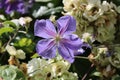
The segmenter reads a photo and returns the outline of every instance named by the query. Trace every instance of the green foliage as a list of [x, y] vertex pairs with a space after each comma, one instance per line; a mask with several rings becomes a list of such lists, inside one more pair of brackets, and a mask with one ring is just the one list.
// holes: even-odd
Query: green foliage
[[39, 56], [36, 52], [31, 58], [37, 58]]
[[45, 16], [53, 14], [58, 13], [62, 11], [62, 7], [58, 7], [49, 9], [46, 7], [45, 9], [45, 6], [43, 10], [40, 9], [42, 8], [40, 8], [36, 11], [34, 11], [33, 15], [35, 18]]
[[15, 41], [14, 43], [14, 47], [15, 45], [16, 47], [21, 48], [28, 53], [32, 53], [34, 49], [34, 46], [35, 44], [31, 38], [24, 37], [20, 38], [20, 39]]
[[22, 71], [17, 68], [17, 67], [10, 65], [4, 65], [6, 66], [1, 66], [0, 69], [0, 77], [4, 78], [2, 79], [5, 80], [26, 80], [26, 78]]
[[17, 25], [11, 21], [5, 21], [4, 23], [3, 21], [3, 26], [8, 27], [6, 26], [11, 27], [9, 26], [13, 27], [16, 27]]
[[21, 47], [25, 47], [30, 46], [30, 45], [32, 42], [32, 40], [28, 38], [23, 38], [18, 41], [18, 45]]
[[112, 80], [120, 80], [120, 76], [118, 75], [116, 75], [112, 77]]
[[14, 32], [14, 29], [11, 27], [4, 27], [0, 28], [0, 37], [3, 33]]

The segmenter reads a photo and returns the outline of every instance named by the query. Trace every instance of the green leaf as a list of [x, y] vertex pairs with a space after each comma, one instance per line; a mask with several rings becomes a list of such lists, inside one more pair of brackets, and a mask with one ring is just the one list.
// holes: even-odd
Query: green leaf
[[115, 75], [111, 77], [113, 78], [110, 80], [120, 80], [120, 76], [119, 75]]
[[11, 27], [9, 26], [13, 27], [17, 27], [17, 25], [11, 21], [5, 21], [4, 23], [3, 21], [3, 26], [8, 27], [6, 26]]
[[39, 9], [34, 11], [33, 14], [33, 15], [35, 18], [48, 15], [54, 14], [62, 11], [62, 7], [58, 7], [49, 9], [45, 6], [42, 6], [43, 8], [40, 7]]
[[0, 36], [4, 33], [13, 32], [15, 30], [11, 27], [3, 27], [1, 28], [0, 29]]
[[25, 76], [24, 76], [23, 72], [16, 67], [12, 65], [4, 65], [6, 66], [1, 66], [0, 69], [0, 77], [4, 78], [2, 79], [5, 80], [26, 80]]
[[4, 69], [1, 74], [2, 74], [2, 78], [6, 80], [12, 79], [10, 80], [15, 80], [16, 74], [16, 73], [13, 69], [9, 68], [5, 69]]
[[31, 58], [37, 58], [39, 56], [36, 52]]
[[28, 38], [21, 38], [23, 39], [19, 40], [19, 46], [22, 47], [29, 46], [32, 42], [32, 40]]
[[101, 77], [103, 75], [99, 72], [95, 72], [91, 74], [93, 75], [91, 76], [96, 76]]
[[56, 13], [61, 12], [63, 8], [61, 7], [57, 7], [55, 8], [54, 8], [47, 10], [45, 14], [47, 15]]

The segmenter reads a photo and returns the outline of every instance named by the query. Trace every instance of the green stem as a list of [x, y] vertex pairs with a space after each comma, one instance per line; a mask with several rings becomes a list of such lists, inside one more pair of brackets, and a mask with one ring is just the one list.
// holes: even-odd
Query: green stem
[[87, 57], [79, 56], [75, 56], [75, 58], [86, 59], [90, 59]]

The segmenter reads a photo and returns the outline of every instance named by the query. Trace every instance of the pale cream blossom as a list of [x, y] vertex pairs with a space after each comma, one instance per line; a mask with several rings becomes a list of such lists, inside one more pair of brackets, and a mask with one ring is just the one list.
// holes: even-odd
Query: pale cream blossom
[[103, 13], [103, 10], [102, 9], [100, 0], [88, 0], [88, 5], [87, 3], [86, 8], [83, 14], [83, 16], [89, 20], [90, 22], [94, 21], [100, 17]]
[[83, 34], [82, 37], [83, 41], [86, 42], [93, 42], [94, 40], [93, 35], [89, 33], [88, 34], [87, 32]]
[[16, 54], [16, 50], [14, 46], [7, 45], [6, 48], [7, 52], [11, 55], [15, 56]]
[[52, 75], [53, 77], [58, 76], [60, 76], [66, 71], [70, 68], [70, 63], [66, 61], [62, 60], [63, 61], [59, 61], [57, 62], [52, 64]]
[[16, 26], [24, 26], [28, 24], [32, 21], [32, 18], [30, 17], [20, 17], [19, 19], [15, 19], [11, 20], [14, 24], [15, 23]]
[[49, 63], [44, 59], [37, 58], [33, 58], [32, 60], [28, 62], [27, 67], [27, 74], [28, 72], [29, 76], [33, 76], [37, 74], [41, 74], [41, 76], [43, 72], [44, 74], [43, 70], [46, 65], [47, 67]]
[[98, 48], [98, 53], [101, 54], [106, 54], [106, 53], [108, 50], [108, 48], [104, 47], [102, 48]]
[[28, 24], [32, 21], [32, 18], [30, 17], [20, 17], [19, 20], [19, 24], [22, 26], [24, 26]]
[[102, 4], [102, 10], [106, 11], [110, 10], [112, 6], [106, 1], [103, 1]]
[[19, 49], [19, 51], [18, 49], [15, 56], [20, 59], [25, 59], [26, 58], [25, 53], [23, 50]]
[[20, 49], [19, 50], [15, 50], [17, 49], [13, 46], [7, 45], [6, 48], [7, 52], [12, 56], [14, 56], [19, 59], [25, 59], [26, 58], [25, 53], [24, 51]]
[[[27, 67], [27, 72], [30, 77], [34, 78], [34, 79], [38, 77], [38, 78], [43, 79], [48, 79], [49, 78], [51, 80], [54, 78], [57, 78], [59, 76], [63, 76], [65, 72], [67, 72], [68, 71], [70, 67], [70, 63], [62, 59], [58, 56], [60, 58], [45, 60], [47, 59], [38, 58], [34, 58], [30, 61], [28, 62]], [[73, 76], [75, 76], [74, 74]]]

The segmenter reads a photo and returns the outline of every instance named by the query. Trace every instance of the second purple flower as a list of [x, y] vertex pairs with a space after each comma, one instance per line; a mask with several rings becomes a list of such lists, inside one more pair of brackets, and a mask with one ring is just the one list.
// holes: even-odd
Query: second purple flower
[[43, 20], [45, 19], [40, 20], [36, 20], [34, 27], [34, 35], [40, 37], [45, 38], [39, 41], [38, 42], [36, 46], [36, 50], [39, 55], [46, 58], [54, 58], [56, 56], [56, 52], [58, 49], [58, 52], [63, 58], [71, 63], [74, 62], [74, 56], [76, 51], [81, 48], [83, 43], [79, 37], [77, 35], [73, 34], [72, 33], [76, 31], [76, 20], [71, 16], [64, 16], [60, 18], [56, 21], [56, 25], [57, 27], [55, 28], [53, 23], [49, 20]]
[[15, 11], [20, 13], [23, 14], [27, 13], [29, 8], [31, 8], [34, 1], [35, 0], [27, 0], [29, 1], [21, 0], [0, 0], [0, 9], [5, 9], [5, 12], [8, 14], [10, 14]]

